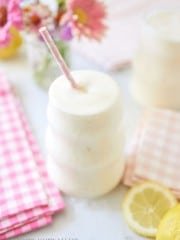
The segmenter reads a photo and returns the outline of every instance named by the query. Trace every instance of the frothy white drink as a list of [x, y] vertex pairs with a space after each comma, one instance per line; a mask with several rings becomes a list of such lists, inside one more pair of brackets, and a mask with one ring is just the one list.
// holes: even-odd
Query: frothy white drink
[[158, 14], [156, 14], [149, 18], [149, 24], [157, 31], [165, 36], [170, 39], [180, 41], [180, 10], [179, 12], [173, 11], [174, 12], [170, 11], [171, 12], [165, 11], [167, 12], [161, 12]]
[[49, 158], [48, 159], [48, 170], [52, 178], [60, 189], [66, 193], [78, 196], [91, 197], [95, 197], [103, 194], [109, 191], [117, 185], [121, 178], [124, 166], [123, 153], [124, 138], [122, 128], [122, 114], [120, 93], [117, 85], [108, 75], [93, 71], [76, 71], [72, 73], [77, 83], [83, 87], [86, 91], [80, 91], [71, 87], [65, 77], [63, 76], [54, 81], [50, 88], [49, 93], [48, 118], [49, 125], [46, 139]]
[[142, 36], [139, 48], [134, 60], [134, 75], [132, 83], [132, 91], [135, 98], [141, 103], [145, 105], [156, 107], [163, 107], [173, 109], [180, 109], [180, 40], [180, 10], [178, 11], [162, 11], [152, 15], [147, 18], [147, 22], [142, 32]]

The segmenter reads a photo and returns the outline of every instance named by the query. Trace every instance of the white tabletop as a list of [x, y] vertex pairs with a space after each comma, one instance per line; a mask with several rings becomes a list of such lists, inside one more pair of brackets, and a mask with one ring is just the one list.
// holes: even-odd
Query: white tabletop
[[[53, 240], [97, 240], [101, 239], [106, 240], [137, 240], [144, 239], [137, 236], [129, 229], [122, 216], [121, 205], [124, 194], [126, 190], [123, 186], [120, 185], [110, 193], [101, 198], [94, 200], [90, 200], [78, 199], [66, 196], [65, 197], [66, 208], [63, 212], [58, 214], [54, 218], [53, 224], [34, 232], [19, 237], [13, 239], [30, 240], [45, 240], [49, 238]], [[39, 88], [35, 83], [32, 78], [30, 70], [27, 64], [23, 52], [15, 58], [4, 62], [0, 61], [0, 70], [4, 70], [8, 75], [10, 80], [13, 84], [21, 100], [27, 115], [27, 116], [42, 150], [45, 154], [44, 143], [44, 135], [47, 124], [46, 117], [46, 108], [48, 100], [47, 92]], [[140, 110], [130, 96], [128, 85], [131, 77], [131, 69], [127, 69], [111, 75], [118, 81], [121, 89], [124, 104], [124, 115], [125, 129], [128, 141], [132, 135], [138, 120]], [[98, 69], [98, 67], [80, 57], [74, 54], [72, 57], [72, 69]]]

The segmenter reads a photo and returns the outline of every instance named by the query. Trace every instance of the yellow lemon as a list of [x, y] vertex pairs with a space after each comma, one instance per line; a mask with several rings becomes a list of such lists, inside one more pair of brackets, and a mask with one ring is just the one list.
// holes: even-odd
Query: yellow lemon
[[22, 42], [22, 39], [20, 33], [13, 27], [12, 26], [10, 30], [11, 36], [11, 41], [9, 45], [5, 47], [0, 47], [0, 59], [6, 59], [11, 57], [14, 56], [17, 51], [17, 49], [21, 46]]
[[148, 182], [144, 182], [137, 185], [131, 188], [127, 194], [123, 202], [123, 212], [126, 220], [130, 228], [140, 235], [148, 237], [156, 237], [157, 229], [161, 219], [168, 210], [177, 204], [177, 201], [174, 195], [165, 187], [158, 184], [154, 182]]
[[176, 206], [168, 211], [162, 219], [158, 228], [156, 239], [157, 240], [180, 240], [180, 204], [177, 204]]

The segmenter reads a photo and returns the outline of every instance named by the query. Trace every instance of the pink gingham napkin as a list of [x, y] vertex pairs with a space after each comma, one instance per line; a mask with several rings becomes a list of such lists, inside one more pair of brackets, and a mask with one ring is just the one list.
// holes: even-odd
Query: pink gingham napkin
[[14, 94], [8, 82], [6, 81], [4, 76], [0, 73], [0, 154], [1, 158], [0, 165], [1, 169], [0, 176], [0, 192], [1, 190], [0, 202], [3, 207], [0, 212], [0, 239], [5, 239], [9, 237], [15, 236], [25, 232], [33, 230], [50, 223], [51, 221], [51, 215], [63, 209], [64, 205], [62, 198], [59, 192], [49, 179], [46, 171], [45, 164], [42, 158], [34, 138], [22, 110], [19, 102], [17, 98]]
[[126, 170], [124, 176], [124, 183], [127, 185], [132, 185], [137, 182], [144, 180], [150, 180], [158, 182], [166, 186], [172, 190], [178, 198], [180, 195], [180, 139], [180, 113], [168, 110], [148, 110], [141, 125], [127, 154], [127, 163]]

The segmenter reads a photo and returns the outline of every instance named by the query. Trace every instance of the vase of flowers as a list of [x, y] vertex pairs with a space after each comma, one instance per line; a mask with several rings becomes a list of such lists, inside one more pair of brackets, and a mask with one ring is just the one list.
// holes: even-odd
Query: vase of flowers
[[[27, 49], [26, 47], [27, 52], [28, 60], [31, 70], [33, 77], [37, 84], [45, 89], [47, 89], [53, 80], [57, 78], [59, 74], [59, 69], [57, 65], [54, 61], [52, 56], [43, 41], [37, 41], [37, 39], [29, 36], [28, 39], [26, 37], [27, 45]], [[56, 44], [63, 57], [66, 61], [67, 63], [68, 59], [68, 45], [63, 41], [58, 40], [60, 41], [56, 41]]]
[[26, 33], [27, 47], [28, 57], [31, 63], [33, 76], [37, 83], [45, 88], [48, 88], [50, 84], [59, 74], [59, 70], [54, 62], [39, 33], [39, 28], [43, 26], [47, 27], [54, 39], [62, 55], [68, 63], [68, 45], [69, 41], [76, 37], [77, 38], [86, 37], [90, 39], [101, 40], [105, 32], [106, 28], [104, 22], [106, 15], [105, 7], [103, 3], [96, 0], [67, 0], [69, 1], [61, 0], [57, 0], [57, 7], [56, 11], [53, 11], [46, 5], [37, 1], [33, 3], [24, 5], [22, 6], [24, 27]]

